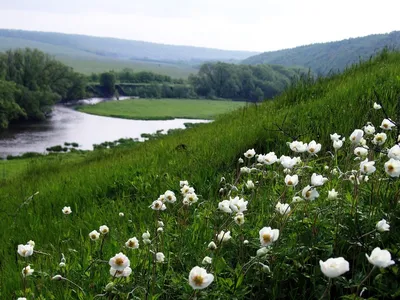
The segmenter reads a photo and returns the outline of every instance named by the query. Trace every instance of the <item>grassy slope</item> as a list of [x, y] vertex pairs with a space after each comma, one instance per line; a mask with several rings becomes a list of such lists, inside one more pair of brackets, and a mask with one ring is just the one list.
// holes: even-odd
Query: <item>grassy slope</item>
[[[147, 229], [145, 223], [153, 220], [147, 206], [162, 192], [168, 189], [176, 190], [176, 184], [182, 179], [188, 179], [203, 198], [217, 205], [216, 193], [220, 176], [234, 169], [238, 158], [246, 149], [255, 147], [258, 153], [274, 151], [279, 155], [287, 152], [286, 142], [290, 139], [277, 130], [276, 123], [290, 135], [303, 134], [302, 140], [318, 139], [326, 150], [331, 145], [329, 134], [335, 131], [347, 136], [368, 119], [378, 125], [383, 118], [371, 110], [375, 89], [390, 113], [394, 112], [395, 101], [400, 93], [400, 81], [396, 78], [400, 71], [400, 54], [392, 54], [388, 56], [349, 70], [343, 75], [320, 81], [311, 86], [301, 85], [276, 99], [259, 106], [245, 107], [235, 112], [218, 117], [215, 122], [201, 126], [154, 141], [147, 142], [133, 149], [104, 153], [95, 153], [85, 162], [78, 164], [65, 164], [61, 168], [56, 164], [44, 164], [1, 186], [2, 217], [0, 221], [0, 232], [3, 242], [0, 246], [2, 261], [0, 280], [3, 287], [1, 296], [7, 299], [14, 289], [19, 289], [20, 266], [15, 260], [16, 245], [34, 239], [39, 250], [64, 252], [83, 261], [88, 259], [88, 252], [74, 253], [68, 250], [78, 248], [87, 238], [87, 233], [102, 224], [107, 224], [112, 228], [120, 224], [117, 217], [119, 211], [127, 212], [127, 217], [135, 219], [135, 223], [119, 230], [138, 235]], [[205, 234], [198, 228], [181, 232], [179, 238], [186, 242], [178, 256], [191, 254], [194, 265], [203, 252], [201, 246], [196, 253], [190, 252], [189, 246], [205, 239]], [[28, 196], [37, 191], [41, 192], [30, 206], [23, 209], [13, 217], [19, 205]], [[69, 204], [74, 212], [74, 223], [60, 217], [60, 208]], [[114, 255], [119, 248], [116, 244], [111, 246], [106, 255]], [[92, 284], [99, 290], [108, 282], [103, 280]], [[70, 237], [57, 245], [51, 243], [66, 235]], [[58, 264], [59, 258], [48, 257], [47, 263]], [[261, 213], [259, 220], [254, 225], [258, 228], [264, 224]], [[183, 142], [187, 146], [185, 151], [175, 149]], [[37, 288], [48, 279], [44, 278], [36, 280]], [[125, 238], [115, 233], [120, 242]], [[182, 266], [186, 275], [188, 266]], [[41, 265], [35, 265], [35, 269], [40, 269]], [[33, 214], [42, 218], [32, 218]]]
[[109, 102], [100, 103], [95, 105], [78, 107], [78, 110], [88, 113], [98, 115], [131, 119], [154, 120], [179, 118], [196, 119], [212, 119], [216, 116], [246, 105], [245, 102], [222, 101], [183, 99], [136, 99], [134, 100], [129, 100]]

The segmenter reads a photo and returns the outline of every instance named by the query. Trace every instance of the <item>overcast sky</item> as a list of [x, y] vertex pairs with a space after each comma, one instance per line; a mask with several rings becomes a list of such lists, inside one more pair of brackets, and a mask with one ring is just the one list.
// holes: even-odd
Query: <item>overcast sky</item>
[[362, 0], [244, 0], [70, 0], [66, 1], [52, 0], [0, 0], [0, 28], [7, 28], [72, 33], [139, 40], [169, 44], [201, 46], [224, 49], [241, 50], [266, 51], [293, 47], [318, 42], [324, 42], [379, 33], [386, 33], [400, 29], [400, 0], [382, 0], [378, 1]]

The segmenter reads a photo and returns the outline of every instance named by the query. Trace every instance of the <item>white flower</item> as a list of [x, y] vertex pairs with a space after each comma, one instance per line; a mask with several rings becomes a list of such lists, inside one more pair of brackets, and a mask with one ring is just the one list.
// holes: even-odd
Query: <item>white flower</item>
[[27, 266], [22, 269], [22, 273], [23, 277], [26, 277], [32, 275], [34, 271], [34, 269], [31, 269], [30, 265]]
[[354, 154], [359, 157], [364, 157], [368, 155], [368, 147], [356, 147], [354, 150]]
[[59, 265], [60, 268], [64, 268], [66, 264], [64, 263], [66, 262], [60, 262]]
[[367, 124], [369, 125], [364, 126], [364, 131], [366, 135], [371, 135], [375, 133], [375, 127], [371, 124]]
[[22, 256], [23, 257], [28, 257], [32, 255], [33, 253], [33, 249], [34, 249], [31, 245], [27, 244], [27, 245], [20, 244], [19, 246], [18, 244], [18, 251], [17, 249], [18, 254]]
[[150, 234], [147, 230], [146, 232], [142, 234], [142, 238], [143, 240], [150, 239]]
[[259, 234], [261, 246], [265, 247], [270, 245], [274, 242], [279, 238], [279, 230], [277, 229], [271, 229], [271, 227], [263, 227], [259, 232]]
[[163, 228], [162, 227], [158, 227], [157, 230], [157, 232], [162, 233], [163, 232]]
[[276, 157], [275, 152], [270, 152], [264, 156], [264, 160], [263, 162], [268, 165], [270, 165], [274, 163], [278, 160], [277, 155]]
[[283, 204], [279, 201], [276, 205], [275, 210], [276, 208], [276, 211], [280, 213], [282, 215], [288, 214], [290, 212], [290, 208], [289, 204]]
[[230, 231], [224, 232], [223, 230], [217, 235], [217, 239], [220, 243], [222, 242], [226, 242], [231, 239]]
[[165, 195], [163, 194], [159, 196], [157, 200], [163, 202], [164, 204], [165, 200]]
[[192, 204], [197, 202], [198, 200], [198, 199], [197, 195], [193, 192], [194, 193], [188, 193], [186, 194], [184, 200], [182, 201], [186, 201], [190, 204], [188, 205], [192, 205]]
[[187, 180], [182, 180], [184, 181], [180, 181], [180, 186], [181, 188], [186, 185], [187, 186], [189, 186], [189, 184]]
[[157, 226], [160, 227], [164, 227], [164, 223], [161, 221], [157, 221]]
[[297, 185], [299, 181], [298, 179], [298, 175], [295, 175], [291, 176], [288, 174], [287, 176], [286, 174], [285, 180], [285, 184], [288, 186], [293, 186], [293, 187]]
[[391, 158], [395, 159], [396, 160], [400, 160], [400, 145], [398, 144], [395, 145], [391, 148], [389, 149], [388, 153], [388, 157]]
[[206, 256], [202, 261], [202, 263], [203, 265], [212, 264], [212, 258], [208, 256]]
[[213, 250], [217, 249], [217, 244], [216, 246], [215, 242], [211, 241], [208, 245], [208, 249]]
[[240, 159], [239, 157], [238, 162], [240, 164], [244, 163], [244, 161], [241, 157]]
[[297, 163], [299, 163], [298, 157], [297, 159], [296, 157], [292, 158], [287, 156], [282, 155], [280, 158], [280, 162], [283, 167], [288, 169], [292, 169]]
[[119, 215], [120, 217], [124, 217], [124, 213], [122, 212], [120, 212]]
[[302, 198], [298, 196], [294, 196], [292, 199], [292, 203], [294, 203], [304, 201], [303, 198]]
[[355, 129], [351, 135], [350, 136], [350, 141], [354, 144], [358, 144], [360, 141], [362, 137], [363, 139], [364, 131], [360, 129]]
[[147, 245], [151, 244], [151, 240], [149, 239], [143, 239], [143, 243], [146, 245]]
[[109, 232], [109, 228], [105, 225], [101, 225], [103, 226], [100, 226], [99, 230], [101, 234], [105, 234], [104, 235], [108, 233]]
[[386, 117], [382, 122], [380, 126], [380, 128], [384, 129], [385, 130], [391, 130], [392, 128], [392, 127], [396, 126], [390, 119], [386, 119]]
[[194, 188], [187, 185], [184, 185], [181, 189], [181, 194], [185, 196], [186, 194], [190, 193], [194, 193], [195, 191], [195, 189]]
[[117, 270], [111, 267], [110, 270], [110, 275], [117, 278], [122, 277], [127, 277], [132, 273], [132, 269], [128, 266], [122, 270]]
[[127, 239], [129, 240], [125, 243], [126, 247], [133, 249], [135, 249], [139, 248], [139, 242], [137, 238], [135, 237], [129, 239]]
[[381, 105], [375, 102], [374, 101], [373, 108], [376, 110], [378, 110], [382, 108]]
[[26, 243], [34, 248], [35, 246], [35, 242], [32, 240], [31, 240]]
[[166, 208], [165, 204], [163, 202], [159, 200], [155, 200], [149, 207], [150, 207], [154, 210], [165, 210]]
[[169, 190], [167, 190], [164, 195], [166, 202], [172, 203], [176, 202], [176, 197], [174, 193], [175, 192], [173, 192]]
[[307, 185], [302, 191], [302, 195], [304, 199], [309, 200], [314, 200], [319, 197], [319, 194], [317, 190], [313, 188], [309, 185]]
[[64, 278], [60, 275], [58, 274], [54, 276], [50, 279], [52, 280], [61, 281], [59, 280], [64, 280]]
[[241, 167], [240, 170], [241, 173], [245, 173], [246, 174], [247, 173], [248, 175], [251, 171], [250, 168], [246, 167]]
[[161, 252], [157, 252], [155, 256], [156, 258], [156, 262], [159, 263], [163, 263], [165, 259], [165, 255]]
[[91, 240], [95, 240], [99, 239], [100, 235], [100, 233], [95, 230], [93, 230], [93, 231], [89, 233], [89, 236]]
[[311, 154], [311, 155], [315, 155], [316, 154], [321, 150], [321, 145], [320, 143], [316, 143], [313, 139], [308, 145], [307, 148], [307, 152]]
[[218, 208], [222, 211], [228, 213], [232, 213], [232, 211], [230, 207], [230, 201], [228, 200], [224, 200], [220, 202], [219, 201]]
[[328, 199], [331, 200], [337, 199], [338, 195], [338, 193], [339, 192], [335, 191], [335, 189], [331, 189], [333, 190], [328, 191]]
[[239, 213], [239, 212], [242, 213], [247, 210], [247, 207], [248, 201], [244, 201], [244, 199], [237, 196], [234, 199], [230, 198], [230, 207], [234, 212]]
[[380, 145], [384, 144], [387, 139], [387, 137], [386, 133], [379, 133], [375, 135], [374, 136], [374, 140], [373, 138], [372, 143], [376, 145]]
[[368, 161], [368, 158], [365, 159], [365, 160], [360, 163], [360, 172], [363, 174], [371, 174], [376, 171], [376, 169], [374, 165], [375, 163], [375, 161]]
[[244, 216], [244, 214], [242, 213], [237, 213], [235, 217], [234, 218], [235, 223], [239, 225], [243, 225], [245, 221]]
[[341, 140], [339, 140], [335, 141], [337, 140], [333, 141], [333, 148], [336, 150], [340, 149], [343, 145], [343, 141]]
[[332, 134], [330, 134], [330, 139], [331, 137], [332, 142], [337, 141], [339, 141], [341, 139], [341, 135], [339, 135], [336, 133]]
[[27, 298], [25, 297], [18, 297], [17, 300], [27, 300]]
[[385, 268], [391, 265], [395, 264], [395, 263], [392, 259], [391, 261], [391, 256], [390, 252], [386, 250], [382, 250], [378, 247], [372, 251], [371, 256], [366, 255], [367, 258], [369, 262], [375, 266], [382, 268]]
[[330, 258], [324, 262], [321, 260], [319, 261], [321, 269], [324, 275], [330, 278], [334, 278], [339, 276], [343, 274], [348, 271], [349, 271], [349, 262], [347, 261], [342, 257], [337, 257], [339, 258]]
[[253, 189], [255, 186], [252, 180], [248, 180], [246, 183], [247, 190], [248, 189]]
[[249, 159], [254, 157], [256, 153], [254, 149], [251, 149], [247, 150], [244, 154], [245, 157]]
[[313, 173], [311, 177], [311, 185], [315, 187], [320, 186], [321, 186], [326, 182], [329, 180], [327, 178], [322, 176], [323, 175], [319, 175], [315, 173]]
[[390, 226], [385, 219], [383, 219], [376, 224], [376, 229], [381, 232], [388, 231], [389, 231]]
[[62, 210], [63, 214], [67, 215], [72, 213], [72, 211], [70, 207], [65, 206]]
[[207, 287], [213, 282], [214, 278], [213, 274], [208, 274], [206, 270], [206, 269], [197, 266], [193, 268], [192, 269], [189, 274], [189, 283], [192, 288], [196, 290], [197, 289], [203, 289]]
[[117, 254], [109, 260], [109, 265], [114, 269], [118, 271], [123, 271], [125, 268], [130, 266], [130, 262], [127, 256], [126, 256], [121, 252]]
[[399, 177], [400, 175], [400, 161], [390, 158], [391, 159], [384, 164], [385, 170], [385, 172], [392, 177]]
[[247, 245], [245, 244], [249, 244], [249, 241], [248, 240], [244, 240], [243, 243], [243, 244]]
[[289, 142], [289, 146], [291, 150], [298, 153], [302, 153], [306, 151], [307, 149], [307, 143], [304, 143], [300, 141], [294, 141], [290, 143]]

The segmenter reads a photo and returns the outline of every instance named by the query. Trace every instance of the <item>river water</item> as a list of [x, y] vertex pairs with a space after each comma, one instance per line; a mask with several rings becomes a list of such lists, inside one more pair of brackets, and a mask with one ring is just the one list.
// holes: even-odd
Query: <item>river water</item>
[[[33, 124], [27, 124], [17, 125], [4, 132], [0, 133], [0, 157], [4, 158], [8, 155], [19, 155], [26, 152], [37, 152], [42, 153], [46, 152], [46, 148], [57, 145], [62, 145], [66, 142], [75, 142], [79, 144], [79, 149], [88, 150], [93, 150], [93, 144], [99, 144], [106, 141], [113, 141], [122, 138], [140, 138], [141, 133], [154, 133], [158, 130], [164, 130], [166, 133], [169, 129], [180, 128], [185, 128], [184, 123], [188, 122], [193, 123], [210, 122], [206, 120], [180, 119], [156, 121], [130, 120], [98, 116], [82, 113], [62, 105], [55, 105], [51, 118], [44, 122]], [[101, 100], [95, 99], [86, 101], [85, 103], [96, 103]]]

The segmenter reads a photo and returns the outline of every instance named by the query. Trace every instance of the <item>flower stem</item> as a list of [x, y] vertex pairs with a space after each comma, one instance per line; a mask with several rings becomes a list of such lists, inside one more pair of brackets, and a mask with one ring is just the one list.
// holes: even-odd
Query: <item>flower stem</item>
[[374, 266], [368, 275], [363, 279], [359, 285], [358, 284], [357, 290], [355, 294], [355, 298], [359, 293], [359, 291], [361, 287], [367, 279], [371, 276], [373, 272], [376, 268], [376, 266]]
[[319, 299], [320, 300], [321, 300], [325, 297], [326, 293], [330, 290], [332, 282], [332, 279], [330, 278], [327, 286], [323, 294]]

